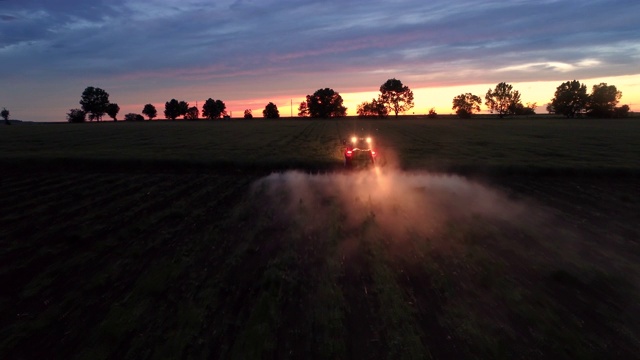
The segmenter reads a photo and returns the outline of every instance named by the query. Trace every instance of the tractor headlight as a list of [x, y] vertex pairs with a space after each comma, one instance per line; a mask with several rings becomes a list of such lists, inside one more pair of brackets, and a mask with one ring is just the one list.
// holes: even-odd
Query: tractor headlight
[[366, 140], [366, 141], [369, 145], [372, 141], [371, 137], [367, 137]]
[[356, 138], [355, 136], [351, 138], [352, 143], [356, 143], [357, 141], [357, 136]]

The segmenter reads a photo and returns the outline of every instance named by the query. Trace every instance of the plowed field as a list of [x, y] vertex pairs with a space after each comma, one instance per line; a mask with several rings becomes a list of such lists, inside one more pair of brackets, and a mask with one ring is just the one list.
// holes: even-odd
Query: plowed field
[[[640, 125], [637, 121], [489, 120], [340, 120], [120, 123], [13, 126], [0, 129], [0, 359], [60, 358], [210, 358], [223, 359], [294, 358], [339, 359], [559, 358], [572, 359], [635, 358], [640, 350], [640, 224]], [[379, 155], [378, 167], [346, 172], [342, 167], [342, 141], [353, 133], [372, 135]]]

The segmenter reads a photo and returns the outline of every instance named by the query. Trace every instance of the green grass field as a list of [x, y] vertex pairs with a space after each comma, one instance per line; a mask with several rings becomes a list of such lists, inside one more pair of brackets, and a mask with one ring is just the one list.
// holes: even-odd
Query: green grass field
[[569, 170], [637, 172], [640, 147], [637, 135], [640, 130], [640, 123], [637, 119], [615, 120], [582, 119], [578, 120], [552, 119], [455, 120], [361, 120], [349, 118], [335, 121], [283, 120], [169, 122], [69, 124], [16, 126], [4, 128], [0, 135], [0, 162], [22, 166], [31, 163], [53, 167], [76, 164], [87, 165], [99, 171], [99, 166], [113, 164], [116, 169], [123, 166], [186, 167], [201, 167], [208, 168], [227, 167], [275, 169], [303, 168], [310, 169], [333, 169], [343, 164], [338, 141], [356, 131], [370, 134], [376, 138], [377, 144], [403, 168], [448, 170], [452, 169], [540, 171], [559, 169], [562, 173]]
[[[640, 287], [640, 140], [639, 120], [488, 119], [476, 120], [345, 120], [218, 121], [21, 125], [0, 127], [0, 324], [0, 359], [47, 358], [206, 358], [229, 359], [282, 358], [350, 359], [547, 358], [578, 359], [635, 358], [640, 350]], [[344, 171], [341, 140], [355, 132], [374, 136], [381, 170]]]

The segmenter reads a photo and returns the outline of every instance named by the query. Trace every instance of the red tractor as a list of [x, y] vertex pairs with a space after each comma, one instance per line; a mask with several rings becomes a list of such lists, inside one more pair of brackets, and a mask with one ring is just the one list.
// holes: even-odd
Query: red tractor
[[371, 137], [362, 137], [352, 136], [350, 140], [351, 141], [343, 140], [343, 144], [345, 145], [345, 150], [344, 154], [345, 158], [345, 168], [353, 168], [362, 165], [366, 166], [375, 164], [375, 161], [377, 154], [375, 150], [373, 150], [373, 141]]

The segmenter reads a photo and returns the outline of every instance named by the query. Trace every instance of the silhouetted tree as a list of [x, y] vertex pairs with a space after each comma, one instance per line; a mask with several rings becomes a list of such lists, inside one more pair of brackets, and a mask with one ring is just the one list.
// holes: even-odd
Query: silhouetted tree
[[568, 118], [572, 118], [581, 113], [585, 110], [589, 98], [586, 85], [582, 84], [576, 80], [568, 81], [561, 84], [557, 87], [553, 98], [547, 109], [550, 112], [557, 114], [563, 114]]
[[202, 113], [205, 118], [210, 119], [216, 119], [222, 116], [226, 115], [226, 106], [224, 102], [220, 100], [213, 100], [211, 97], [204, 102], [202, 110], [203, 109]]
[[271, 119], [275, 119], [280, 117], [279, 111], [275, 103], [269, 102], [265, 107], [263, 111], [263, 117], [266, 118]]
[[197, 120], [199, 117], [199, 110], [198, 108], [194, 106], [195, 107], [189, 107], [184, 117], [186, 119], [193, 120]]
[[615, 108], [623, 94], [613, 85], [608, 85], [605, 83], [601, 83], [593, 86], [592, 91], [587, 104], [587, 112], [590, 116], [599, 117], [614, 117]]
[[184, 101], [180, 101], [179, 103], [179, 107], [180, 115], [184, 117], [186, 116], [189, 109], [189, 105], [188, 103]]
[[461, 94], [453, 98], [453, 104], [452, 109], [455, 110], [457, 115], [462, 118], [468, 118], [474, 113], [480, 111], [480, 106], [482, 103], [482, 99], [478, 96], [474, 95], [470, 93], [464, 93], [466, 94]]
[[504, 115], [511, 114], [515, 111], [517, 104], [521, 102], [520, 99], [521, 95], [518, 91], [514, 91], [512, 85], [502, 82], [496, 85], [495, 90], [489, 89], [485, 96], [485, 104], [492, 113], [496, 111], [501, 119]]
[[630, 110], [630, 107], [627, 105], [623, 105], [620, 107], [616, 107], [614, 110], [614, 117], [619, 118], [623, 118], [627, 117]]
[[394, 111], [396, 119], [398, 117], [398, 113], [407, 111], [414, 107], [413, 97], [413, 93], [408, 86], [403, 85], [401, 81], [394, 78], [386, 81], [380, 88], [380, 95], [378, 101], [383, 103], [388, 110], [389, 113]]
[[247, 119], [251, 119], [253, 118], [252, 111], [251, 109], [245, 109], [244, 112], [244, 118]]
[[435, 108], [432, 107], [429, 111], [427, 115], [427, 117], [433, 119], [433, 118], [437, 118], [438, 114], [436, 113]]
[[144, 117], [142, 115], [134, 113], [129, 113], [124, 116], [124, 120], [127, 121], [144, 121]]
[[5, 108], [4, 107], [2, 111], [0, 111], [0, 115], [4, 120], [6, 125], [10, 125], [11, 124], [9, 121], [10, 111]]
[[179, 101], [179, 102], [175, 99], [171, 99], [170, 101], [165, 103], [165, 109], [164, 113], [166, 118], [174, 121], [177, 117], [186, 115], [189, 107], [187, 102], [183, 101]]
[[555, 108], [552, 103], [547, 103], [545, 109], [546, 107], [546, 111], [550, 114], [552, 114], [556, 113]]
[[373, 117], [378, 116], [371, 112], [371, 103], [367, 102], [362, 102], [361, 104], [357, 105], [356, 112], [359, 118], [360, 117]]
[[142, 114], [146, 115], [149, 119], [150, 120], [151, 120], [157, 116], [157, 111], [154, 105], [150, 104], [146, 104], [143, 109], [142, 112]]
[[313, 95], [306, 95], [306, 105], [310, 117], [319, 118], [342, 117], [346, 115], [346, 107], [343, 106], [343, 99], [339, 94], [332, 89], [327, 88], [317, 90]]
[[102, 117], [106, 112], [109, 104], [109, 94], [101, 88], [88, 87], [83, 91], [80, 103], [84, 112], [89, 115], [89, 120], [94, 120], [101, 121]]
[[357, 106], [357, 113], [359, 117], [385, 117], [389, 114], [385, 104], [373, 98], [371, 102], [364, 102]]
[[510, 113], [511, 113], [515, 115], [535, 115], [535, 108], [537, 108], [537, 103], [527, 103], [526, 107], [520, 101], [519, 103], [513, 104], [511, 110], [510, 108]]
[[180, 115], [179, 102], [175, 99], [171, 99], [170, 101], [165, 103], [165, 107], [164, 114], [167, 119], [174, 120]]
[[302, 102], [301, 102], [298, 108], [298, 116], [301, 117], [307, 117], [309, 116], [309, 112], [308, 108], [307, 103], [308, 102], [304, 101]]
[[70, 109], [68, 114], [67, 112], [67, 118], [68, 122], [73, 123], [81, 123], [86, 121], [86, 112], [81, 109]]
[[120, 110], [120, 108], [117, 103], [111, 103], [107, 105], [106, 111], [107, 115], [113, 119], [114, 121], [118, 121], [117, 120], [116, 116]]

